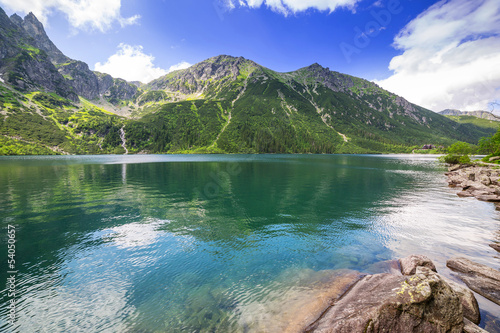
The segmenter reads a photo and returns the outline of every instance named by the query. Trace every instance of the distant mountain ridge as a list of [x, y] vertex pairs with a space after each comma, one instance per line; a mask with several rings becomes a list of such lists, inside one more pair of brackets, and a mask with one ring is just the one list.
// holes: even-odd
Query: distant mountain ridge
[[30, 13], [23, 19], [15, 14], [9, 18], [0, 7], [0, 87], [0, 115], [4, 117], [0, 125], [0, 154], [39, 153], [122, 153], [126, 151], [133, 153], [358, 153], [407, 152], [424, 144], [448, 145], [458, 140], [476, 143], [480, 138], [496, 132], [493, 126], [458, 122], [411, 103], [369, 81], [330, 70], [317, 63], [291, 72], [279, 73], [242, 57], [223, 55], [210, 58], [183, 70], [178, 70], [145, 84], [114, 78], [107, 74], [91, 71], [86, 63], [66, 57], [49, 39], [41, 23]]
[[471, 116], [479, 118], [484, 119], [495, 121], [500, 121], [500, 117], [493, 114], [493, 113], [486, 111], [462, 111], [454, 109], [446, 109], [437, 113], [446, 116]]

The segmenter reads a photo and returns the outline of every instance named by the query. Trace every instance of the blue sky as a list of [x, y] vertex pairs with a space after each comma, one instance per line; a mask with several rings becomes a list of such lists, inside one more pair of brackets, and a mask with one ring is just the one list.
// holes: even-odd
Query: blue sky
[[490, 103], [500, 99], [500, 0], [214, 0], [158, 0], [150, 1], [126, 0], [0, 0], [0, 5], [9, 13], [27, 14], [30, 10], [44, 23], [47, 33], [54, 43], [69, 57], [87, 62], [91, 69], [107, 72], [114, 76], [146, 82], [173, 69], [182, 68], [219, 54], [242, 56], [277, 71], [291, 71], [316, 62], [333, 70], [371, 80], [411, 101], [436, 111], [446, 108], [455, 108], [472, 110], [492, 108]]

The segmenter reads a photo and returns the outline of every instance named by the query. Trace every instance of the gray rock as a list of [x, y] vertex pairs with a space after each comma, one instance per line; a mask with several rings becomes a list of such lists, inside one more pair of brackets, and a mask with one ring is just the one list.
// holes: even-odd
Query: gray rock
[[[54, 66], [46, 52], [40, 51], [37, 47], [37, 40], [27, 33], [23, 27], [25, 21], [29, 22], [34, 16], [30, 13], [23, 22], [18, 16], [13, 16], [11, 20], [0, 7], [0, 73], [7, 84], [11, 85], [17, 89], [27, 92], [44, 90], [48, 92], [54, 92], [73, 101], [78, 102], [78, 96], [73, 92], [71, 87], [66, 83], [63, 77]], [[34, 47], [30, 49], [19, 47], [22, 45], [28, 45]], [[41, 24], [32, 26], [38, 30]]]
[[[46, 52], [49, 57], [50, 61], [56, 64], [63, 63], [70, 61], [70, 59], [61, 52], [52, 42], [47, 35], [41, 22], [30, 12], [24, 19], [21, 24], [24, 29], [28, 35], [34, 39], [36, 47]], [[19, 19], [14, 18], [15, 21], [19, 22]]]
[[435, 272], [437, 272], [436, 268], [432, 261], [428, 257], [424, 255], [410, 255], [410, 256], [400, 259], [399, 258], [399, 262], [401, 267], [401, 271], [403, 275], [411, 275], [415, 274], [417, 267], [422, 266], [427, 267]]
[[500, 156], [492, 156], [494, 157], [490, 157], [489, 160], [490, 162], [498, 160], [500, 160]]
[[97, 76], [91, 71], [86, 63], [79, 61], [71, 61], [67, 63], [59, 66], [58, 70], [65, 78], [68, 83], [73, 87], [75, 92], [79, 95], [84, 97], [88, 99], [94, 99], [99, 96], [98, 81]]
[[446, 282], [437, 274], [427, 267], [418, 267], [414, 276], [397, 276], [389, 274], [380, 274], [368, 276], [359, 281], [354, 287], [330, 308], [315, 322], [304, 331], [309, 332], [335, 333], [350, 332], [451, 332], [462, 333], [464, 325], [462, 305], [458, 296]]
[[464, 258], [455, 258], [447, 261], [447, 266], [454, 271], [463, 274], [459, 274], [460, 279], [471, 289], [481, 295], [495, 303], [500, 305], [500, 271], [494, 269], [484, 265], [476, 263]]

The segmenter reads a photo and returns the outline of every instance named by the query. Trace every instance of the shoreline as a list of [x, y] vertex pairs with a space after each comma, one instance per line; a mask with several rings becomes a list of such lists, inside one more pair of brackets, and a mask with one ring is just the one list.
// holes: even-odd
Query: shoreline
[[[478, 326], [482, 321], [479, 304], [475, 296], [479, 295], [500, 307], [500, 271], [488, 266], [474, 262], [462, 257], [451, 258], [446, 261], [446, 265], [462, 283], [458, 283], [438, 273], [432, 261], [426, 256], [414, 254], [402, 259], [386, 262], [392, 268], [390, 272], [362, 276], [357, 278], [341, 296], [330, 301], [330, 305], [300, 332], [377, 332], [381, 331], [408, 332], [453, 332], [480, 333], [497, 332], [498, 324], [494, 318], [491, 323], [493, 331], [487, 331], [490, 321], [483, 322], [484, 329]], [[490, 164], [451, 166], [445, 174], [450, 187], [463, 189], [456, 194], [461, 198], [472, 197], [482, 201], [494, 203], [496, 210], [500, 210], [500, 165]], [[500, 242], [493, 242], [486, 245], [500, 253]]]

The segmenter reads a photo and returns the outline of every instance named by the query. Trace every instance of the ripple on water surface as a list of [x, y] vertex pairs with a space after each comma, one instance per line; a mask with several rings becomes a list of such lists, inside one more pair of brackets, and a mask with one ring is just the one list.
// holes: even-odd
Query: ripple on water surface
[[[444, 263], [452, 256], [463, 256], [498, 269], [500, 258], [488, 245], [500, 232], [498, 213], [491, 204], [456, 197], [456, 190], [447, 188], [442, 169], [431, 156], [300, 156], [296, 155], [248, 156], [196, 156], [118, 156], [39, 158], [0, 158], [0, 220], [4, 227], [11, 223], [17, 227], [18, 293], [18, 331], [175, 332], [236, 332], [293, 331], [321, 309], [327, 300], [346, 288], [356, 274], [349, 270], [372, 273], [394, 269], [385, 261], [416, 253], [426, 254], [434, 260], [440, 273], [455, 279]], [[500, 332], [491, 319], [500, 316], [499, 308], [480, 298], [484, 326], [491, 332]], [[8, 298], [1, 296], [0, 325], [5, 330]]]

